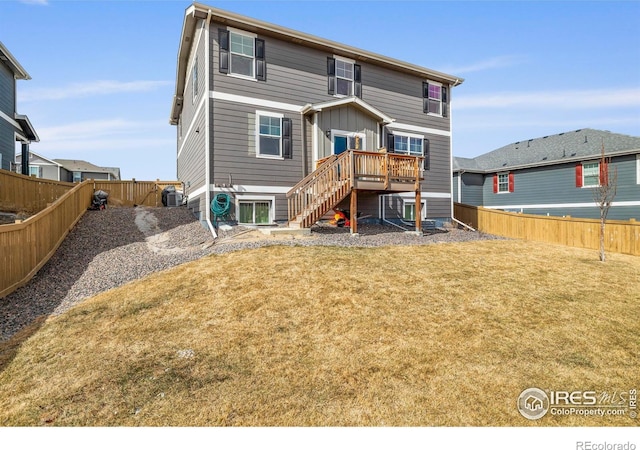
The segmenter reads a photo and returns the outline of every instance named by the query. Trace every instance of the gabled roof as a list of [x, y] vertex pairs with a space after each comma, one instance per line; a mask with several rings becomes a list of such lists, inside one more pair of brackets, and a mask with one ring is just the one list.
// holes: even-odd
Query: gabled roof
[[8, 66], [13, 73], [15, 79], [30, 80], [31, 78], [30, 76], [17, 60], [0, 41], [0, 61]]
[[614, 133], [608, 131], [586, 128], [517, 142], [502, 147], [490, 152], [471, 159], [467, 158], [454, 157], [454, 171], [462, 170], [480, 172], [492, 172], [519, 168], [540, 166], [579, 161], [596, 158], [600, 156], [603, 145], [607, 156], [635, 153], [640, 153], [640, 137]]
[[303, 107], [302, 112], [304, 114], [311, 112], [319, 112], [326, 109], [330, 109], [347, 105], [352, 105], [374, 117], [380, 122], [387, 124], [393, 123], [394, 119], [388, 116], [376, 108], [359, 98], [354, 96], [339, 98], [324, 102], [312, 104], [308, 104]]
[[113, 168], [100, 167], [86, 161], [81, 160], [55, 159], [53, 160], [57, 162], [65, 169], [72, 172], [79, 172], [102, 173], [110, 173], [115, 177], [119, 178], [119, 169]]
[[[50, 165], [54, 165], [62, 168], [62, 164], [50, 159], [30, 150], [29, 153], [30, 156], [34, 156], [44, 161]], [[15, 159], [18, 164], [21, 160], [21, 153], [17, 153]], [[36, 163], [32, 163], [30, 160], [30, 164], [34, 164]]]
[[186, 76], [188, 59], [194, 39], [196, 23], [198, 19], [205, 19], [210, 16], [212, 21], [223, 23], [233, 27], [249, 31], [264, 36], [271, 36], [300, 45], [321, 50], [328, 53], [336, 54], [356, 60], [389, 68], [398, 71], [456, 86], [462, 83], [464, 79], [361, 49], [277, 25], [198, 3], [194, 3], [186, 9], [180, 41], [177, 62], [176, 87], [173, 100], [170, 121], [173, 125], [177, 124], [182, 105]]
[[19, 114], [15, 113], [15, 120], [19, 124], [27, 139], [32, 142], [39, 142], [40, 140], [34, 128], [29, 119], [26, 115]]

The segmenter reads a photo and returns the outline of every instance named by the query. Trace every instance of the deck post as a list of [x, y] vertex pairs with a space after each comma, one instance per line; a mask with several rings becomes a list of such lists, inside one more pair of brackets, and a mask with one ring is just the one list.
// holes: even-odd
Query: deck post
[[357, 225], [357, 189], [352, 189], [351, 193], [350, 210], [350, 220], [351, 234], [358, 234]]
[[415, 213], [416, 233], [422, 233], [421, 210], [421, 191], [418, 183], [418, 187], [415, 192]]

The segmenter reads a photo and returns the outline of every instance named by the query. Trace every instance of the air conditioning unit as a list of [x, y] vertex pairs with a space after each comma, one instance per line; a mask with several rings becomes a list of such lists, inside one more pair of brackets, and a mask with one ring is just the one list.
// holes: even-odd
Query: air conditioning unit
[[169, 192], [167, 195], [167, 207], [171, 207], [180, 206], [182, 203], [183, 194], [180, 192]]

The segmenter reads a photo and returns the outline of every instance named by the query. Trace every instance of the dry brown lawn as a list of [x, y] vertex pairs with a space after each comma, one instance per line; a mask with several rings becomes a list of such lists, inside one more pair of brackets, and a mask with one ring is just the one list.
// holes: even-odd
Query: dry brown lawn
[[599, 263], [596, 252], [543, 244], [514, 241], [485, 241], [417, 247], [393, 247], [370, 249], [315, 247], [272, 247], [205, 258], [99, 295], [65, 314], [36, 324], [0, 347], [0, 424], [7, 426], [189, 426], [627, 426], [639, 424], [628, 417], [560, 417], [548, 415], [537, 421], [525, 420], [516, 409], [516, 399], [524, 388], [621, 391], [639, 387], [640, 347], [640, 258], [610, 254], [608, 262]]

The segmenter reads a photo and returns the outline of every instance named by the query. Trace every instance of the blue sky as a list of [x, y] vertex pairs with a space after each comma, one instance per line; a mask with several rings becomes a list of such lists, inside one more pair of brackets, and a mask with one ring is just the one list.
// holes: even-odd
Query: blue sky
[[[594, 2], [373, 1], [220, 1], [203, 3], [316, 35], [465, 78], [465, 82], [452, 91], [452, 108], [454, 155], [472, 157], [513, 142], [587, 127], [640, 136], [640, 1]], [[0, 39], [33, 78], [18, 82], [18, 112], [28, 115], [42, 140], [30, 149], [49, 158], [84, 159], [100, 166], [120, 166], [123, 179], [175, 179], [175, 128], [168, 123], [175, 78], [177, 52], [183, 17], [188, 1], [114, 1], [0, 0]]]

